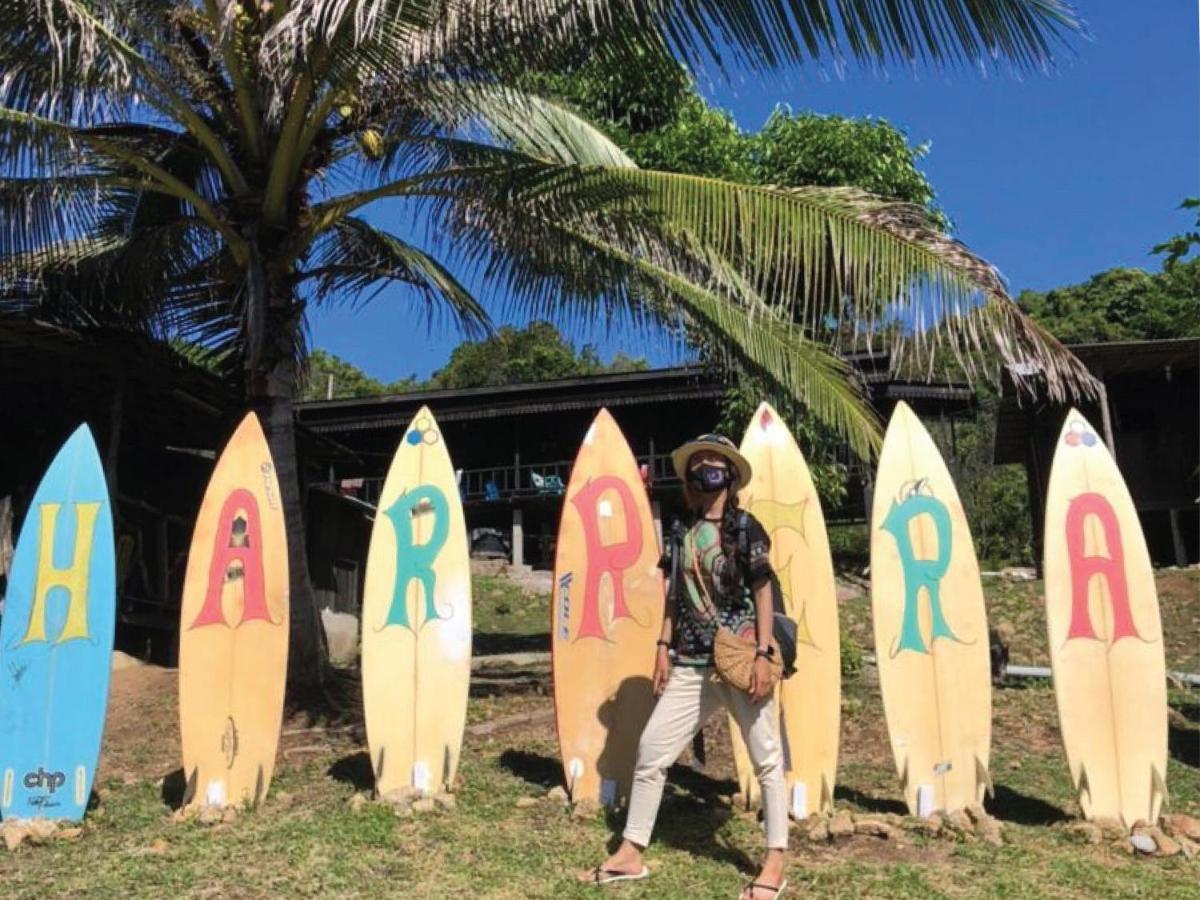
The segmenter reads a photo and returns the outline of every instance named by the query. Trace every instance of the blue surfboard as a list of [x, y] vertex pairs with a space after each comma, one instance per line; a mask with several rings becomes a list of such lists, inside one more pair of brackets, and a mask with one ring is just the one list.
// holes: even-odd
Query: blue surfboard
[[0, 631], [0, 819], [46, 818], [77, 821], [83, 817], [88, 803], [100, 750], [108, 696], [116, 611], [113, 526], [110, 501], [99, 455], [90, 430], [84, 424], [67, 440], [47, 470], [28, 509], [16, 546]]

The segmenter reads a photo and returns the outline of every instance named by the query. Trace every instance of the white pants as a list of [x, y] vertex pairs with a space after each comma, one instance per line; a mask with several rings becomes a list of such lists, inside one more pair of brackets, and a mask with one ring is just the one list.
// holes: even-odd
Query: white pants
[[714, 711], [722, 707], [730, 712], [739, 726], [761, 788], [768, 849], [787, 849], [788, 828], [784, 763], [774, 698], [755, 705], [747, 694], [717, 679], [714, 669], [676, 665], [672, 669], [667, 685], [640, 737], [624, 837], [643, 848], [649, 843], [666, 779], [666, 769], [674, 763]]

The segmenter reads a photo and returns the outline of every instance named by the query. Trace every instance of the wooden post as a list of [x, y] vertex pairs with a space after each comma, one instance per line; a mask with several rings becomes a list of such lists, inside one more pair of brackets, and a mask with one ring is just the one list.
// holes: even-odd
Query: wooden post
[[1115, 461], [1117, 454], [1112, 425], [1111, 411], [1106, 388], [1101, 375], [1100, 394], [1100, 404], [1102, 421], [1102, 425], [1105, 441]]
[[661, 502], [657, 500], [651, 502], [653, 520], [658, 541], [658, 545], [661, 552], [664, 547]]
[[1179, 510], [1174, 508], [1168, 509], [1176, 566], [1185, 567], [1188, 563], [1187, 551], [1179, 525]]
[[111, 497], [118, 493], [118, 471], [119, 455], [123, 416], [124, 381], [117, 382], [111, 407], [107, 449], [105, 464], [105, 475]]
[[512, 514], [512, 565], [516, 567], [524, 565], [524, 553], [523, 510], [514, 506]]
[[1031, 541], [1035, 568], [1039, 574], [1043, 574], [1043, 563], [1044, 497], [1042, 473], [1043, 468], [1039, 451], [1036, 427], [1037, 419], [1032, 410], [1027, 408], [1026, 417], [1029, 436], [1026, 451], [1027, 490], [1030, 509], [1031, 529]]

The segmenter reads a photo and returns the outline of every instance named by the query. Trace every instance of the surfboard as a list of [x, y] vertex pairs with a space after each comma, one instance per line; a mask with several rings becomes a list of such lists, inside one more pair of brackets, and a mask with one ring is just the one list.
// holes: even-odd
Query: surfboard
[[1130, 828], [1139, 820], [1155, 823], [1166, 794], [1168, 723], [1164, 646], [1156, 588], [1149, 553], [1131, 496], [1112, 456], [1086, 419], [1073, 408], [1066, 418], [1057, 443], [1047, 493], [1044, 540], [1044, 571], [1049, 644], [1061, 731], [1072, 778], [1085, 817], [1118, 819]]
[[[796, 818], [831, 810], [836, 773], [840, 722], [840, 641], [836, 589], [831, 555], [820, 501], [802, 453], [788, 427], [770, 404], [764, 402], [755, 410], [739, 448], [753, 468], [753, 478], [740, 493], [741, 504], [763, 525], [771, 540], [770, 561], [779, 579], [787, 613], [797, 624], [796, 673], [777, 690], [791, 811]], [[757, 802], [760, 790], [736, 722], [729, 717], [739, 789], [748, 802]]]
[[14, 553], [0, 633], [0, 817], [7, 819], [41, 818], [78, 821], [85, 815], [94, 780], [106, 715], [116, 614], [112, 509], [100, 458], [90, 429], [82, 424], [66, 441], [49, 466], [30, 503]]
[[568, 482], [558, 536], [552, 606], [552, 660], [556, 725], [566, 787], [573, 801], [589, 798], [612, 806], [626, 803], [640, 735], [653, 707], [651, 680], [664, 607], [664, 584], [658, 564], [661, 555], [648, 499], [634, 456], [612, 415], [602, 408], [585, 435]]
[[179, 667], [179, 698], [186, 804], [214, 806], [257, 804], [266, 796], [271, 781], [281, 725], [288, 649], [289, 585], [286, 527], [277, 475], [259, 419], [252, 412], [242, 420], [218, 460], [199, 509], [186, 569], [181, 608]]
[[453, 786], [466, 721], [471, 655], [471, 581], [466, 526], [453, 466], [438, 424], [428, 408], [421, 407], [401, 440], [382, 488], [369, 547], [363, 610], [362, 673], [367, 736], [378, 792], [382, 795], [404, 787], [424, 792], [442, 792]]
[[872, 505], [871, 546], [871, 588], [875, 646], [889, 736], [906, 804], [913, 815], [954, 811], [979, 802], [990, 787], [991, 686], [987, 621], [979, 570], [968, 525], [955, 485], [932, 439], [910, 408], [901, 401], [892, 415], [881, 452]]

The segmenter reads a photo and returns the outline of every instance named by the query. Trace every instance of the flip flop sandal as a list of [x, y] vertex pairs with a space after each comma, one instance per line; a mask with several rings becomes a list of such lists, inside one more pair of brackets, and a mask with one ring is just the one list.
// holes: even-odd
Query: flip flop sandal
[[607, 869], [597, 866], [593, 871], [593, 884], [600, 886], [621, 882], [639, 880], [649, 877], [649, 869], [644, 865], [639, 873], [628, 873], [617, 870]]
[[[772, 892], [772, 896], [777, 900], [781, 897], [788, 886], [788, 882], [785, 878], [778, 886], [774, 886], [755, 882], [750, 883], [747, 887], [753, 893], [755, 890]], [[746, 892], [744, 888], [743, 894]]]

